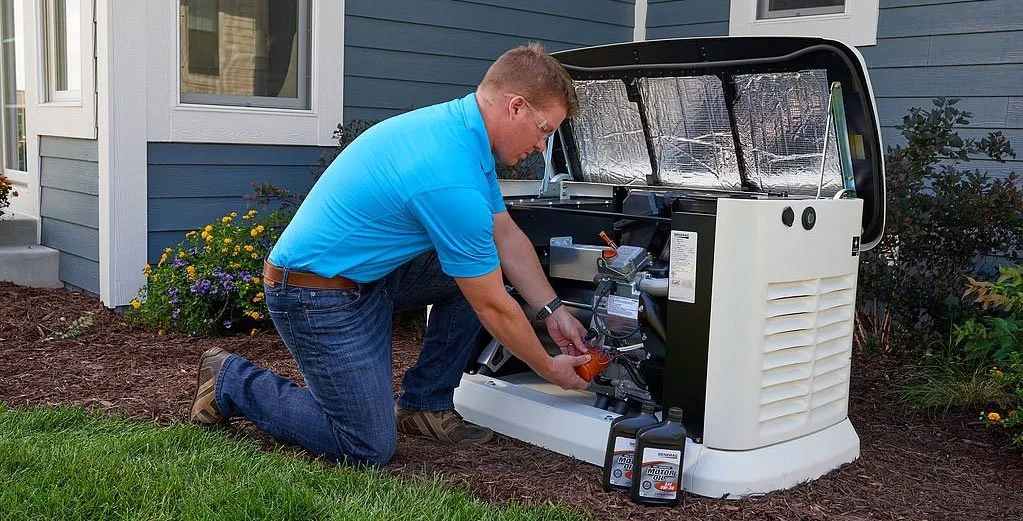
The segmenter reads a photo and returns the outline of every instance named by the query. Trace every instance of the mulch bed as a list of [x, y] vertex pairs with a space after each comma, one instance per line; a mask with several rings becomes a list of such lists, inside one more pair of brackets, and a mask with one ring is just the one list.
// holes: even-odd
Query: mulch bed
[[[939, 417], [911, 415], [892, 405], [888, 391], [895, 384], [902, 366], [891, 361], [854, 359], [850, 416], [862, 442], [860, 459], [813, 482], [767, 496], [734, 501], [687, 496], [685, 504], [673, 509], [651, 509], [632, 504], [626, 495], [601, 491], [599, 468], [503, 436], [481, 447], [452, 447], [418, 439], [400, 437], [397, 456], [386, 469], [398, 475], [431, 477], [438, 474], [482, 499], [499, 503], [514, 500], [527, 504], [563, 504], [586, 512], [598, 519], [765, 520], [821, 519], [854, 520], [1023, 519], [1023, 459], [1003, 433], [979, 424], [977, 411], [958, 411]], [[299, 375], [279, 338], [273, 334], [206, 339], [131, 329], [93, 297], [64, 290], [41, 290], [0, 283], [0, 403], [15, 407], [77, 404], [163, 425], [184, 420], [193, 390], [197, 356], [210, 346], [221, 346], [293, 378]], [[395, 329], [395, 390], [404, 370], [412, 364], [418, 352], [417, 332]], [[86, 314], [94, 323], [77, 338], [63, 340], [46, 339]], [[241, 435], [272, 447], [274, 442], [241, 420], [228, 428]]]

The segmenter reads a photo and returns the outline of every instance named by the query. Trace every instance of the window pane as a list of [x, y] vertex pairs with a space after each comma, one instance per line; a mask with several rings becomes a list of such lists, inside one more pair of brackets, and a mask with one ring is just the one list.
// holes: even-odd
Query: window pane
[[49, 4], [47, 20], [49, 71], [49, 87], [51, 92], [74, 91], [81, 91], [81, 21], [80, 0], [52, 0]]
[[843, 13], [845, 9], [846, 0], [758, 0], [758, 18], [762, 19], [769, 18], [791, 17]]
[[308, 0], [180, 0], [181, 37], [180, 76], [182, 100], [188, 102], [240, 105], [254, 105], [305, 108], [307, 104], [308, 47], [305, 32]]
[[15, 0], [3, 0], [0, 10], [0, 35], [2, 35], [2, 70], [0, 74], [2, 78], [2, 87], [3, 109], [2, 120], [4, 169], [27, 171], [27, 157], [25, 132], [24, 83], [24, 65], [21, 33], [22, 23], [22, 2]]

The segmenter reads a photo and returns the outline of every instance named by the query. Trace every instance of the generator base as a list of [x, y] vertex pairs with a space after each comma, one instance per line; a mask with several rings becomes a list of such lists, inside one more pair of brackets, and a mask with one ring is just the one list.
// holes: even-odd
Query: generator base
[[[468, 421], [490, 428], [497, 432], [602, 467], [611, 421], [619, 415], [591, 406], [596, 395], [583, 391], [565, 391], [530, 373], [499, 377], [465, 374], [454, 396], [456, 410]], [[789, 488], [814, 479], [859, 457], [859, 439], [848, 418], [832, 426], [802, 437], [753, 450], [739, 451], [712, 449], [687, 438], [683, 471], [683, 484], [687, 492], [701, 496], [735, 499]]]

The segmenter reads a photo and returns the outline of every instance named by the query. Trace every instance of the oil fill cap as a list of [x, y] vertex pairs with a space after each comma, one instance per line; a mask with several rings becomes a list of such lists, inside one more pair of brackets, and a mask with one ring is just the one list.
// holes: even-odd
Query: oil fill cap
[[783, 210], [782, 217], [782, 221], [785, 226], [790, 227], [793, 225], [794, 219], [794, 212], [791, 207], [787, 207]]
[[816, 222], [816, 213], [813, 207], [807, 207], [802, 214], [802, 226], [807, 230], [811, 230], [815, 226]]

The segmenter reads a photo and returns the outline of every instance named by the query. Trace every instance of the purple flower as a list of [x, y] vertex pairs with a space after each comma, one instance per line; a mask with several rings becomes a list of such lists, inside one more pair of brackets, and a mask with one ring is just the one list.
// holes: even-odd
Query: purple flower
[[172, 313], [172, 317], [173, 319], [177, 319], [179, 317], [181, 310], [180, 308], [175, 308]]
[[185, 266], [187, 263], [183, 260], [179, 258], [175, 258], [172, 264], [172, 268], [179, 269]]
[[228, 329], [230, 329], [232, 325], [232, 323], [230, 320], [226, 320], [223, 322], [223, 326]]

